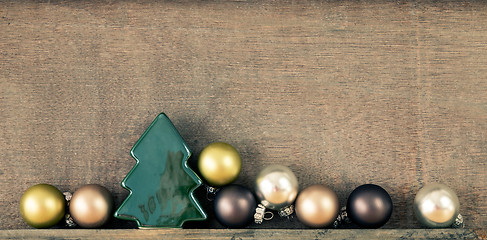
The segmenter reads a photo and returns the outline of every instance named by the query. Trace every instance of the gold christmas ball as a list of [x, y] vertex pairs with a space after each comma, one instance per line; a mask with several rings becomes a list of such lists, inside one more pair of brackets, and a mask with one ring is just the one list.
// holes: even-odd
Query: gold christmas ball
[[234, 181], [238, 176], [241, 170], [241, 158], [237, 150], [232, 146], [226, 143], [220, 142], [216, 142], [210, 144], [204, 148], [200, 154], [198, 164], [198, 168], [203, 178], [212, 186], [217, 187], [221, 186], [226, 185]]
[[301, 191], [296, 200], [295, 209], [298, 219], [306, 225], [312, 227], [318, 228], [327, 226], [335, 221], [339, 211], [339, 203], [338, 198], [335, 192], [329, 188], [325, 186], [321, 185], [313, 185], [308, 187]]
[[75, 222], [80, 226], [86, 228], [96, 228], [105, 224], [110, 218], [113, 208], [113, 200], [109, 191], [105, 188], [96, 184], [87, 184], [75, 191], [70, 202], [69, 207], [70, 213]]
[[20, 200], [20, 212], [22, 217], [26, 223], [35, 228], [46, 228], [54, 225], [62, 219], [65, 213], [65, 199], [63, 194], [54, 186], [47, 184], [39, 184], [31, 187], [25, 191]]

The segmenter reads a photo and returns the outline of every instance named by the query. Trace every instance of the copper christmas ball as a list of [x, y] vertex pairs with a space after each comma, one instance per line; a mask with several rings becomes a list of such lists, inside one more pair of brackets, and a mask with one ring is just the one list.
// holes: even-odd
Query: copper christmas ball
[[314, 228], [324, 227], [332, 223], [336, 220], [339, 210], [339, 203], [338, 198], [335, 192], [329, 188], [325, 186], [321, 185], [313, 185], [308, 187], [301, 191], [296, 200], [295, 209], [298, 219], [306, 225]]
[[234, 181], [238, 176], [240, 174], [242, 162], [241, 163], [241, 158], [237, 150], [232, 146], [226, 143], [220, 142], [216, 142], [210, 144], [204, 148], [200, 154], [198, 162], [198, 168], [202, 176], [211, 186], [216, 187], [226, 185]]
[[96, 228], [101, 226], [109, 220], [113, 209], [113, 200], [109, 191], [105, 188], [99, 185], [93, 184], [87, 184], [75, 191], [70, 202], [69, 207], [70, 213], [75, 222], [80, 226], [86, 228]]
[[63, 194], [54, 186], [47, 184], [39, 184], [31, 187], [25, 191], [20, 200], [20, 212], [23, 219], [31, 226], [37, 228], [46, 228], [54, 225], [62, 219], [65, 213], [65, 199]]

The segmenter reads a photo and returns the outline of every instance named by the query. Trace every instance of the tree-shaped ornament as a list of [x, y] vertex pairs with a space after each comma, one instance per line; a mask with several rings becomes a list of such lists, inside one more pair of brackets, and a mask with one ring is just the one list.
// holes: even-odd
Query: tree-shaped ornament
[[193, 191], [202, 184], [201, 180], [187, 165], [191, 152], [170, 120], [165, 114], [160, 113], [132, 148], [131, 155], [137, 162], [121, 183], [122, 187], [130, 191], [129, 195], [114, 214], [116, 218], [136, 221], [140, 228], [177, 227], [181, 227], [184, 222], [190, 220], [205, 220], [207, 216], [193, 195]]

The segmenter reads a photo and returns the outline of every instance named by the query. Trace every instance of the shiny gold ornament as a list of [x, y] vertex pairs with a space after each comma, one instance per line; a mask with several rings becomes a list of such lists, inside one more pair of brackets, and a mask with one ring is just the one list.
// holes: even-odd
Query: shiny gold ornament
[[326, 226], [332, 223], [336, 220], [339, 210], [339, 203], [338, 198], [335, 192], [329, 188], [322, 185], [313, 185], [308, 187], [301, 191], [296, 200], [295, 207], [296, 214], [299, 220], [308, 226], [317, 228]]
[[292, 171], [287, 167], [279, 165], [270, 165], [262, 170], [257, 177], [255, 183], [255, 191], [262, 204], [267, 208], [274, 210], [280, 210], [291, 205], [294, 201], [298, 193], [298, 182], [296, 177]]
[[234, 181], [238, 176], [241, 170], [241, 158], [237, 150], [232, 146], [226, 143], [220, 142], [216, 142], [210, 144], [204, 148], [200, 154], [198, 164], [198, 168], [202, 176], [211, 186], [216, 187], [226, 185]]
[[54, 225], [60, 221], [63, 217], [65, 212], [65, 199], [63, 194], [54, 186], [47, 184], [39, 184], [31, 187], [25, 191], [20, 200], [20, 211], [22, 216], [26, 223], [35, 228], [46, 228]]
[[99, 185], [93, 184], [89, 184], [82, 187], [75, 191], [70, 202], [69, 207], [70, 213], [76, 223], [80, 226], [86, 228], [96, 228], [101, 226], [109, 220], [113, 209], [113, 200], [109, 191], [105, 188]]
[[415, 198], [414, 203], [414, 209], [417, 219], [425, 226], [433, 228], [450, 227], [454, 223], [459, 213], [459, 201], [457, 196], [454, 191], [445, 185], [436, 183], [432, 183], [427, 185], [421, 189], [420, 189]]

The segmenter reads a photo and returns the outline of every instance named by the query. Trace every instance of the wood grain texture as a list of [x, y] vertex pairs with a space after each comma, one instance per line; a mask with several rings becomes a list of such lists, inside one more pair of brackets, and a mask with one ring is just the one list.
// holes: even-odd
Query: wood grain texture
[[201, 239], [203, 235], [205, 239], [291, 239], [289, 240], [301, 239], [405, 239], [481, 239], [473, 230], [459, 229], [436, 229], [432, 230], [420, 229], [410, 229], [352, 230], [333, 230], [325, 229], [317, 230], [301, 229], [297, 230], [281, 229], [260, 229], [256, 230], [246, 229], [239, 230], [219, 229], [189, 229], [131, 230], [127, 229], [121, 230], [105, 230], [0, 230], [0, 238], [13, 239], [115, 239]]
[[[0, 229], [29, 228], [21, 219], [18, 209], [19, 198], [29, 186], [39, 183], [53, 184], [63, 191], [73, 191], [84, 184], [97, 183], [105, 186], [115, 195], [117, 205], [129, 194], [119, 183], [135, 163], [128, 151], [158, 113], [165, 112], [172, 120], [194, 153], [192, 165], [203, 146], [215, 141], [225, 141], [235, 146], [243, 157], [243, 170], [237, 182], [250, 188], [260, 168], [270, 164], [284, 164], [294, 170], [302, 188], [315, 183], [326, 184], [336, 191], [343, 206], [354, 187], [367, 183], [375, 183], [385, 188], [391, 195], [395, 206], [393, 216], [384, 228], [420, 228], [413, 215], [412, 202], [418, 189], [429, 182], [444, 182], [457, 192], [461, 202], [461, 210], [468, 228], [485, 228], [487, 224], [487, 5], [481, 1], [297, 1], [187, 2], [129, 1], [117, 2], [87, 1], [65, 2], [0, 1], [0, 150], [3, 159], [0, 168]], [[304, 228], [297, 220], [275, 219], [261, 226], [251, 224], [250, 228]], [[186, 224], [186, 228], [222, 228], [215, 220]], [[113, 220], [107, 228], [134, 228], [134, 223]], [[200, 198], [211, 218], [211, 206], [200, 191]]]

